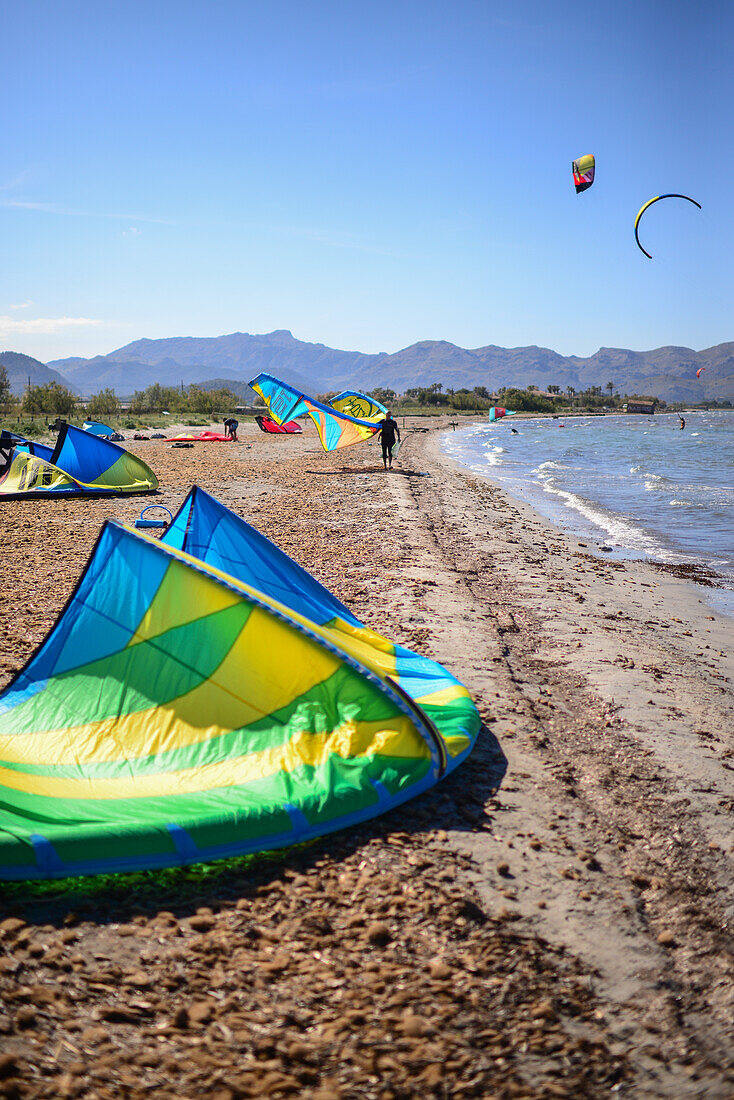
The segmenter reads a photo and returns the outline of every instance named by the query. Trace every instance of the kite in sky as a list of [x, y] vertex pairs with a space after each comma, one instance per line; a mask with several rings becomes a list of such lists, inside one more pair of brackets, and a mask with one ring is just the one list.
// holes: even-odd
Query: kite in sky
[[212, 497], [195, 486], [160, 541], [110, 519], [105, 523], [82, 577], [48, 637], [0, 697], [0, 880], [45, 879], [186, 865], [293, 845], [378, 816], [435, 785], [470, 753], [482, 723], [466, 688], [439, 664], [393, 642], [362, 624], [340, 601], [270, 541]]
[[640, 220], [645, 212], [651, 205], [664, 199], [675, 198], [680, 198], [690, 202], [702, 210], [701, 205], [695, 200], [685, 195], [674, 193], [654, 197], [646, 202], [639, 211], [636, 217], [634, 225], [635, 238], [639, 248], [648, 258], [652, 259], [651, 255], [641, 244], [638, 233], [638, 228]]
[[696, 378], [700, 378], [701, 373], [707, 369], [704, 367], [700, 367], [696, 372]]
[[348, 405], [359, 399], [371, 408], [369, 417], [357, 417], [339, 409], [334, 405], [325, 404], [309, 397], [273, 376], [266, 374], [260, 374], [249, 382], [250, 387], [261, 396], [268, 406], [272, 419], [278, 424], [283, 424], [307, 412], [315, 424], [323, 447], [327, 452], [364, 441], [374, 435], [385, 410], [380, 404], [364, 395], [347, 391], [333, 400]]
[[574, 182], [577, 194], [591, 187], [594, 181], [595, 171], [595, 157], [592, 155], [585, 155], [572, 162], [572, 169]]

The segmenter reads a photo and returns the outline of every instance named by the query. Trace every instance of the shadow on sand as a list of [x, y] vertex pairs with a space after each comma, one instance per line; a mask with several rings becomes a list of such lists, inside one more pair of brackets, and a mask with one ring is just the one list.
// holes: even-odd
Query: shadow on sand
[[400, 475], [406, 477], [426, 477], [430, 476], [428, 473], [424, 472], [394, 467], [386, 470], [381, 466], [369, 466], [367, 467], [343, 467], [337, 470], [321, 470], [311, 469], [304, 471], [309, 474], [334, 477], [348, 475], [355, 475], [375, 473], [394, 475]]

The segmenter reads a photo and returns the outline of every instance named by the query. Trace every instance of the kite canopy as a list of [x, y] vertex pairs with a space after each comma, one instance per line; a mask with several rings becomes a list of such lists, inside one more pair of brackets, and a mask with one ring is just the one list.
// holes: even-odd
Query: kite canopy
[[280, 424], [269, 418], [261, 415], [256, 415], [255, 420], [262, 431], [269, 434], [298, 434], [302, 433], [302, 426], [295, 421], [290, 421]]
[[[47, 497], [78, 495], [103, 495], [150, 492], [157, 489], [159, 483], [155, 475], [145, 462], [116, 444], [71, 425], [65, 424], [60, 429], [54, 449], [32, 441], [17, 445], [8, 455], [9, 460], [0, 471], [0, 498]], [[4, 432], [0, 438], [0, 451], [7, 452], [9, 442]]]
[[595, 157], [592, 155], [585, 155], [572, 162], [572, 169], [576, 193], [582, 192], [591, 187], [594, 181], [595, 171]]
[[359, 419], [368, 421], [375, 424], [379, 423], [387, 413], [387, 408], [375, 399], [356, 391], [343, 391], [329, 402], [330, 406], [337, 411]]
[[469, 754], [481, 723], [467, 690], [438, 664], [395, 644], [361, 624], [331, 593], [263, 536], [200, 489], [194, 487], [161, 542], [108, 520], [72, 597], [49, 636], [0, 699], [0, 879], [52, 878], [183, 865], [294, 844], [378, 815], [433, 786]]
[[[362, 418], [351, 415], [331, 405], [325, 404], [309, 397], [271, 375], [259, 374], [248, 383], [263, 399], [268, 406], [272, 419], [279, 425], [306, 413], [310, 416], [316, 426], [324, 451], [330, 451], [364, 441], [374, 435], [381, 415], [375, 419], [375, 413], [371, 414], [372, 418]], [[345, 403], [359, 397], [376, 410], [383, 407], [363, 394], [355, 394], [348, 391], [333, 400], [345, 399]]]
[[29, 442], [26, 437], [6, 429], [0, 429], [0, 435], [6, 445], [10, 443], [14, 445], [21, 444], [26, 444]]
[[683, 199], [702, 209], [701, 205], [695, 200], [685, 195], [674, 193], [654, 197], [646, 202], [639, 211], [636, 217], [634, 225], [635, 238], [639, 248], [648, 258], [652, 259], [651, 255], [641, 244], [638, 233], [638, 227], [642, 216], [651, 205], [664, 199], [675, 198]]
[[114, 429], [99, 422], [91, 421], [85, 421], [82, 429], [93, 435], [105, 438], [112, 438], [117, 434]]
[[172, 437], [167, 438], [164, 442], [229, 442], [233, 441], [231, 436], [206, 430], [199, 433], [185, 432]]
[[490, 407], [489, 412], [489, 419], [491, 423], [506, 416], [515, 415], [515, 411], [508, 410], [501, 407]]
[[706, 367], [700, 367], [696, 372], [696, 378], [700, 378], [701, 373], [706, 370]]

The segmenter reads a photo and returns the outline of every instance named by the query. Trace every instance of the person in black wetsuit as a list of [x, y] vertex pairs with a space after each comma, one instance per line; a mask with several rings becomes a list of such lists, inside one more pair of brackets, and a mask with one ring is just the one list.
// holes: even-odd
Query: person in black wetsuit
[[379, 422], [377, 434], [381, 439], [383, 464], [385, 469], [392, 468], [392, 448], [396, 440], [400, 441], [400, 433], [396, 421], [391, 417], [391, 413], [388, 409], [384, 419]]

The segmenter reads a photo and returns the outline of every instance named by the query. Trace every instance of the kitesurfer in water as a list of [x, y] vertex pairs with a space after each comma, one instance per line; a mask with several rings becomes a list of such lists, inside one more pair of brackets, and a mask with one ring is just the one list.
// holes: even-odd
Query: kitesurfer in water
[[680, 430], [684, 430], [685, 429], [685, 425], [686, 423], [684, 418], [679, 414], [680, 426]]
[[392, 468], [393, 455], [392, 454], [392, 448], [396, 441], [400, 442], [400, 434], [397, 422], [393, 419], [389, 410], [385, 413], [385, 418], [379, 422], [376, 436], [379, 436], [381, 440], [383, 462], [385, 469]]
[[237, 435], [238, 421], [231, 417], [223, 419], [223, 423], [225, 430], [225, 437], [234, 440], [232, 441], [237, 441]]

